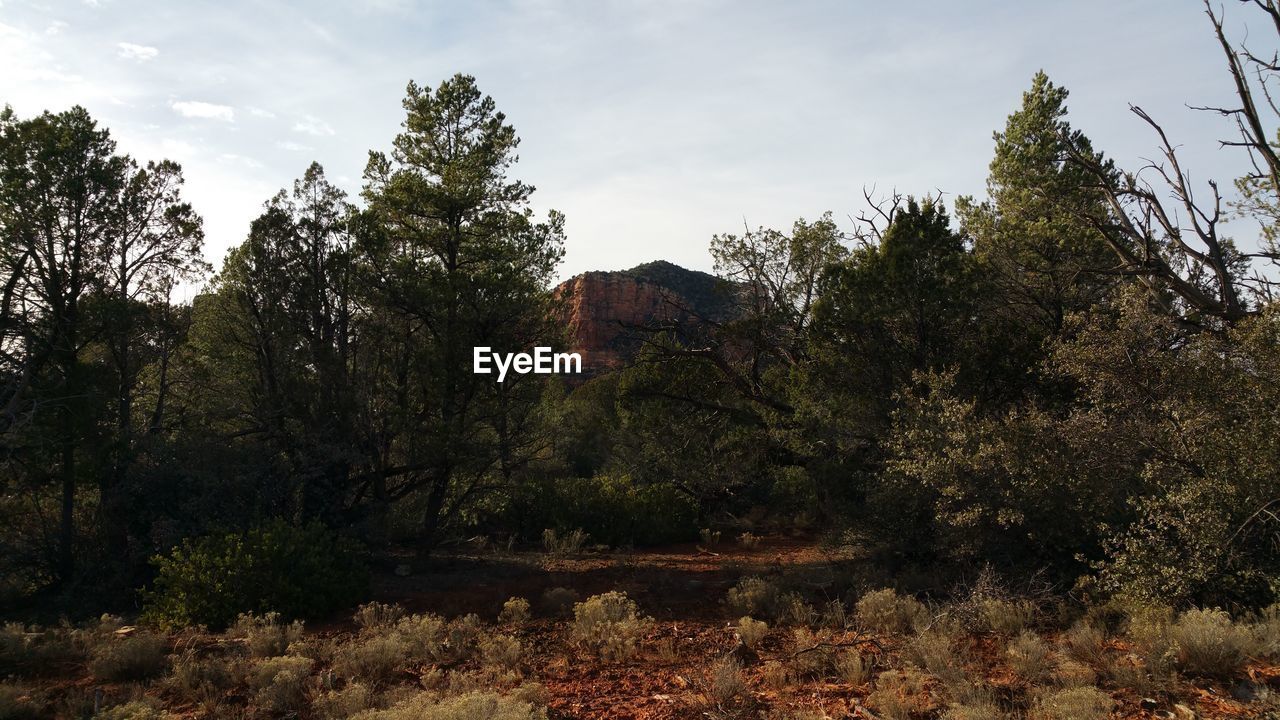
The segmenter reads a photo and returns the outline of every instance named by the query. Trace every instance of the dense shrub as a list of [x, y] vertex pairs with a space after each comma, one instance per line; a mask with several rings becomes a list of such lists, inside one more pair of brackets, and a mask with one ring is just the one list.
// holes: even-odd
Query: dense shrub
[[145, 593], [147, 619], [168, 627], [198, 625], [223, 627], [245, 611], [260, 614], [275, 611], [286, 617], [314, 618], [356, 602], [367, 587], [368, 575], [355, 546], [315, 523], [299, 528], [280, 520], [242, 533], [230, 533], [187, 540], [169, 555], [153, 559], [158, 571], [153, 589]]
[[602, 475], [589, 478], [557, 478], [553, 481], [531, 485], [513, 507], [518, 509], [518, 519], [526, 535], [536, 536], [546, 528], [554, 528], [562, 533], [581, 528], [595, 541], [611, 545], [650, 545], [690, 540], [698, 536], [697, 505], [689, 496], [667, 485], [634, 483], [630, 477]]

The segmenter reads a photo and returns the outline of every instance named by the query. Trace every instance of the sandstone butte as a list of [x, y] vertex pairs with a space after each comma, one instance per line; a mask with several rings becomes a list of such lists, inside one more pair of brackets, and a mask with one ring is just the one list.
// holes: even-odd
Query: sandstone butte
[[554, 292], [561, 299], [559, 320], [568, 328], [570, 351], [582, 354], [584, 378], [624, 366], [641, 348], [642, 328], [675, 321], [686, 327], [698, 325], [702, 319], [723, 320], [729, 310], [729, 296], [723, 282], [710, 274], [686, 269], [665, 261], [656, 261], [621, 271], [593, 271], [576, 276], [560, 284]]

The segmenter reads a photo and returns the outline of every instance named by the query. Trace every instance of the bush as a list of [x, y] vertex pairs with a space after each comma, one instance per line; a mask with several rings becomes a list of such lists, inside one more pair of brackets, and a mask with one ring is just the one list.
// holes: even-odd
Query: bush
[[1106, 637], [1103, 631], [1092, 625], [1084, 622], [1077, 622], [1064, 634], [1062, 641], [1068, 655], [1075, 660], [1096, 669], [1107, 667], [1108, 659], [1106, 649]]
[[289, 623], [282, 622], [279, 614], [272, 612], [261, 616], [245, 613], [239, 615], [228, 633], [234, 637], [244, 639], [251, 656], [256, 657], [272, 657], [286, 654], [289, 645], [303, 637], [303, 623], [296, 621]]
[[867, 698], [868, 703], [877, 709], [883, 717], [889, 720], [910, 720], [913, 716], [921, 714], [928, 709], [930, 702], [926, 691], [924, 675], [911, 667], [901, 671], [893, 670], [882, 673], [876, 682], [875, 689]]
[[165, 638], [150, 633], [139, 632], [127, 637], [109, 639], [94, 648], [89, 669], [96, 679], [110, 681], [142, 681], [159, 675], [165, 670], [167, 646]]
[[175, 717], [150, 703], [145, 701], [132, 701], [106, 709], [95, 715], [95, 720], [166, 720]]
[[334, 669], [340, 676], [351, 679], [360, 679], [375, 683], [391, 679], [398, 670], [402, 668], [410, 654], [410, 646], [403, 637], [395, 633], [371, 635], [342, 646], [335, 656], [333, 665]]
[[543, 614], [554, 617], [568, 615], [578, 600], [579, 596], [577, 592], [571, 589], [560, 587], [547, 589], [542, 595], [540, 604]]
[[366, 711], [353, 716], [350, 720], [546, 720], [546, 711], [519, 697], [505, 697], [492, 692], [471, 692], [460, 696], [438, 699], [430, 693], [420, 693], [385, 710]]
[[510, 625], [520, 626], [528, 622], [530, 615], [530, 604], [527, 599], [516, 597], [511, 597], [504, 604], [501, 612], [498, 617], [499, 622]]
[[836, 673], [842, 681], [854, 686], [861, 686], [871, 678], [874, 662], [871, 658], [865, 657], [856, 650], [845, 650], [836, 655], [833, 663]]
[[23, 688], [5, 683], [0, 683], [0, 720], [35, 720], [41, 716], [39, 709], [28, 698]]
[[224, 627], [243, 612], [259, 613], [278, 612], [287, 617], [314, 618], [355, 603], [367, 588], [368, 574], [354, 545], [315, 523], [299, 528], [277, 519], [267, 525], [244, 532], [189, 539], [167, 557], [158, 556], [152, 560], [158, 571], [153, 589], [145, 594], [147, 619], [166, 627], [201, 625]]
[[1025, 601], [1014, 601], [995, 598], [984, 598], [977, 601], [977, 610], [978, 629], [1002, 635], [1011, 636], [1025, 629], [1035, 621], [1036, 609], [1032, 603]]
[[282, 656], [259, 660], [252, 668], [247, 678], [250, 687], [256, 691], [254, 698], [255, 704], [275, 712], [295, 712], [305, 703], [306, 689], [306, 680], [315, 662], [307, 658]]
[[1038, 683], [1047, 676], [1052, 668], [1050, 649], [1047, 643], [1035, 633], [1030, 631], [1023, 631], [1017, 638], [1011, 641], [1007, 649], [1010, 665], [1018, 676], [1030, 683]]
[[503, 634], [495, 634], [485, 638], [480, 642], [479, 650], [483, 665], [487, 668], [496, 668], [507, 671], [514, 671], [519, 663], [523, 650], [520, 642], [512, 636]]
[[760, 642], [767, 634], [769, 627], [767, 623], [755, 620], [748, 616], [744, 616], [738, 621], [737, 630], [737, 635], [744, 645], [751, 648], [756, 648]]
[[376, 696], [372, 689], [367, 685], [359, 683], [351, 683], [340, 690], [327, 692], [317, 698], [313, 703], [313, 709], [318, 717], [322, 720], [346, 720], [357, 714], [376, 707]]
[[924, 604], [909, 596], [901, 596], [891, 589], [883, 589], [865, 594], [856, 604], [856, 615], [863, 628], [888, 633], [905, 633], [928, 619], [928, 611]]
[[384, 628], [392, 626], [404, 616], [404, 608], [396, 604], [385, 604], [377, 602], [370, 602], [360, 606], [352, 618], [360, 628], [367, 630]]
[[202, 702], [214, 698], [222, 691], [231, 686], [232, 679], [226, 662], [218, 657], [201, 657], [189, 650], [174, 660], [169, 686], [178, 694], [185, 699], [192, 702]]
[[1111, 697], [1097, 688], [1083, 686], [1054, 691], [1039, 698], [1036, 709], [1038, 716], [1048, 720], [1101, 720], [1109, 716], [1115, 704]]
[[544, 549], [549, 555], [561, 556], [578, 554], [581, 550], [590, 536], [579, 527], [560, 536], [554, 528], [547, 528], [542, 533], [542, 541]]
[[29, 676], [53, 674], [64, 665], [82, 660], [84, 656], [73, 641], [71, 632], [64, 630], [29, 631], [22, 624], [10, 622], [0, 628], [0, 677], [11, 675]]
[[760, 577], [751, 576], [741, 579], [727, 594], [725, 604], [733, 615], [740, 616], [747, 615], [773, 618], [777, 616], [782, 595], [776, 585]]
[[743, 676], [741, 666], [733, 657], [725, 656], [714, 662], [708, 674], [706, 695], [708, 701], [707, 716], [713, 718], [723, 718], [740, 717], [747, 712], [754, 703], [754, 699]]
[[1257, 646], [1254, 634], [1245, 626], [1235, 624], [1227, 613], [1219, 609], [1207, 610], [1192, 609], [1183, 613], [1170, 629], [1170, 638], [1173, 643], [1177, 667], [1182, 671], [1195, 675], [1227, 678], [1235, 675], [1243, 668], [1247, 659]]
[[651, 620], [639, 614], [637, 606], [625, 593], [615, 591], [594, 596], [574, 606], [574, 618], [571, 628], [571, 636], [576, 643], [594, 651], [607, 660], [623, 660], [637, 653], [639, 640], [652, 624]]

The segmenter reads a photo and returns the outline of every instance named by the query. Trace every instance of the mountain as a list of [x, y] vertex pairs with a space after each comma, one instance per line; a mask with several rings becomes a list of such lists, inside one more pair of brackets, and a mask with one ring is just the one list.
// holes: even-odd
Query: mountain
[[641, 349], [643, 332], [639, 328], [674, 321], [690, 328], [705, 324], [702, 319], [717, 321], [725, 319], [730, 311], [729, 286], [722, 280], [708, 273], [686, 269], [666, 261], [654, 261], [621, 271], [598, 271], [583, 273], [560, 284], [554, 291], [561, 300], [560, 319], [568, 327], [570, 350], [582, 354], [584, 374], [589, 376], [624, 366]]

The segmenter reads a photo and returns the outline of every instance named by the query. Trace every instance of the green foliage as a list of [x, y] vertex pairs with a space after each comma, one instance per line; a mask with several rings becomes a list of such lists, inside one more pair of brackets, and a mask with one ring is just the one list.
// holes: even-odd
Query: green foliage
[[585, 531], [594, 541], [612, 545], [648, 545], [690, 540], [698, 535], [698, 509], [694, 501], [684, 492], [665, 484], [639, 484], [626, 475], [600, 475], [590, 478], [559, 478], [530, 484], [519, 495], [512, 508], [517, 520], [533, 531], [549, 528], [562, 535], [578, 529]]
[[155, 558], [157, 575], [153, 588], [146, 593], [147, 618], [164, 626], [205, 625], [222, 628], [243, 612], [262, 613], [276, 612], [285, 617], [314, 618], [355, 603], [365, 590], [369, 578], [356, 545], [315, 523], [298, 528], [279, 520], [245, 532], [206, 536], [186, 541], [168, 556]]

